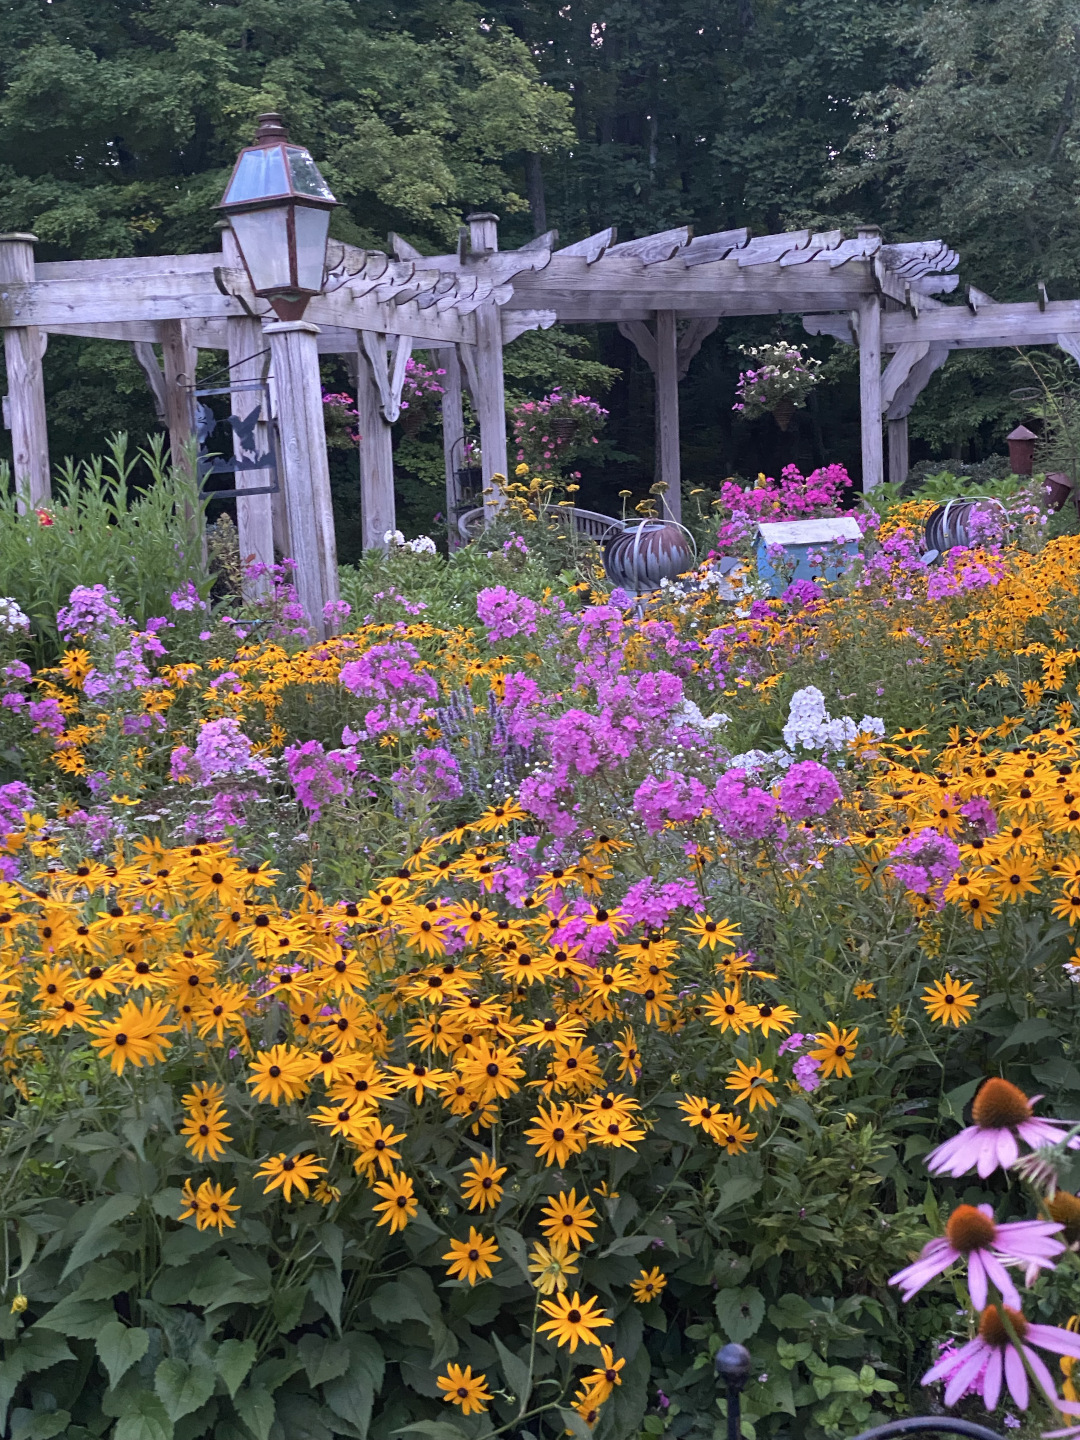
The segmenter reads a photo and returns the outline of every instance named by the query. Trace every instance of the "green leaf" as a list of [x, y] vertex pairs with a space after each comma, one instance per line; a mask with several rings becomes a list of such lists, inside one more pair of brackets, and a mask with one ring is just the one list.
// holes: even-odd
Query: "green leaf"
[[88, 1226], [72, 1249], [59, 1279], [64, 1279], [74, 1270], [105, 1253], [124, 1239], [120, 1232], [112, 1230], [114, 1223], [131, 1215], [139, 1206], [139, 1197], [119, 1193], [95, 1203]]
[[760, 1190], [761, 1181], [747, 1176], [735, 1176], [722, 1186], [716, 1203], [712, 1211], [713, 1218], [754, 1195]]
[[201, 1231], [193, 1228], [185, 1227], [167, 1234], [161, 1250], [161, 1258], [166, 1265], [175, 1266], [184, 1264], [193, 1257], [221, 1243], [221, 1237], [212, 1229]]
[[1010, 1049], [1026, 1045], [1031, 1045], [1051, 1037], [1060, 1036], [1060, 1027], [1046, 1019], [1036, 1017], [1020, 1021], [993, 1054], [999, 1055]]
[[248, 1340], [228, 1339], [220, 1345], [214, 1358], [214, 1363], [229, 1392], [230, 1398], [234, 1398], [239, 1387], [255, 1362], [257, 1351], [254, 1341]]
[[495, 1346], [503, 1373], [509, 1388], [523, 1408], [529, 1397], [531, 1387], [530, 1370], [528, 1363], [513, 1353], [493, 1334], [491, 1338]]
[[17, 1408], [12, 1414], [11, 1427], [11, 1440], [49, 1440], [65, 1431], [70, 1423], [71, 1417], [67, 1410], [60, 1409], [52, 1411], [31, 1411]]
[[350, 1347], [345, 1341], [332, 1340], [313, 1334], [308, 1334], [301, 1339], [297, 1348], [310, 1384], [314, 1387], [344, 1374], [350, 1366]]
[[58, 1363], [76, 1358], [62, 1338], [48, 1329], [39, 1328], [41, 1321], [37, 1325], [22, 1334], [19, 1340], [16, 1355], [23, 1369], [27, 1373], [45, 1370]]
[[429, 1440], [468, 1440], [467, 1433], [451, 1422], [440, 1420], [423, 1420], [409, 1424], [390, 1433], [394, 1435], [419, 1434], [429, 1437]]
[[321, 1268], [313, 1273], [309, 1282], [309, 1290], [312, 1297], [323, 1309], [340, 1335], [341, 1329], [341, 1308], [344, 1296], [344, 1287], [340, 1276], [337, 1272]]
[[528, 1266], [528, 1248], [524, 1239], [516, 1229], [503, 1225], [496, 1225], [495, 1234], [501, 1248], [515, 1264], [527, 1283], [532, 1284], [532, 1278]]
[[617, 1239], [596, 1257], [598, 1259], [603, 1259], [609, 1256], [622, 1255], [637, 1255], [652, 1245], [655, 1237], [638, 1235], [633, 1235]]
[[19, 1220], [18, 1225], [18, 1241], [20, 1249], [20, 1262], [19, 1267], [12, 1278], [18, 1278], [27, 1270], [32, 1260], [37, 1247], [39, 1237], [34, 1229], [24, 1220]]
[[765, 1313], [765, 1301], [760, 1291], [754, 1286], [723, 1289], [716, 1294], [715, 1303], [717, 1317], [729, 1341], [741, 1344], [755, 1334], [760, 1327]]
[[266, 1390], [260, 1387], [255, 1388], [249, 1387], [236, 1395], [233, 1402], [238, 1415], [257, 1440], [267, 1440], [275, 1418], [275, 1407], [273, 1396]]
[[155, 1389], [171, 1421], [174, 1422], [200, 1408], [213, 1394], [216, 1378], [214, 1372], [205, 1364], [189, 1365], [177, 1358], [165, 1358], [156, 1367], [154, 1383]]
[[0, 1362], [0, 1433], [6, 1425], [8, 1407], [24, 1374], [23, 1362], [19, 1352], [15, 1352]]
[[96, 1350], [108, 1373], [110, 1388], [115, 1387], [128, 1369], [146, 1354], [149, 1342], [148, 1332], [140, 1327], [129, 1327], [118, 1319], [113, 1319], [102, 1326], [96, 1337]]
[[418, 1320], [426, 1326], [430, 1323], [430, 1314], [422, 1299], [411, 1286], [396, 1281], [383, 1284], [372, 1294], [370, 1302], [371, 1309], [376, 1318], [388, 1324], [401, 1323], [408, 1320]]
[[560, 1407], [559, 1414], [565, 1425], [566, 1430], [577, 1440], [591, 1440], [592, 1431], [580, 1414], [574, 1409]]
[[132, 1287], [137, 1279], [137, 1273], [116, 1257], [111, 1257], [106, 1260], [95, 1262], [88, 1266], [76, 1293], [76, 1299], [88, 1301], [108, 1300], [117, 1294]]
[[133, 1388], [119, 1396], [119, 1415], [111, 1440], [172, 1440], [173, 1426], [158, 1396], [151, 1390], [141, 1387]]
[[76, 1292], [66, 1296], [55, 1306], [37, 1321], [35, 1328], [57, 1331], [62, 1334], [83, 1339], [95, 1339], [103, 1325], [116, 1318], [115, 1308], [109, 1300], [83, 1300]]
[[348, 1332], [344, 1338], [350, 1352], [350, 1364], [348, 1370], [339, 1377], [324, 1383], [323, 1394], [325, 1402], [333, 1412], [354, 1427], [360, 1440], [366, 1440], [375, 1395], [381, 1390], [385, 1365], [382, 1350], [372, 1336], [360, 1332]]
[[275, 1292], [272, 1298], [272, 1309], [279, 1333], [286, 1334], [297, 1328], [307, 1295], [307, 1285], [297, 1285]]

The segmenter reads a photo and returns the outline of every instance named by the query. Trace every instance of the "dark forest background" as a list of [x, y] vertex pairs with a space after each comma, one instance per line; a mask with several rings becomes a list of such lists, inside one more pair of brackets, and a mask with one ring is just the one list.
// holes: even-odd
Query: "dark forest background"
[[[34, 231], [40, 260], [216, 249], [215, 212], [232, 161], [260, 109], [281, 109], [295, 137], [309, 145], [340, 201], [333, 234], [382, 248], [392, 228], [429, 253], [453, 245], [462, 216], [479, 207], [499, 213], [504, 248], [554, 225], [566, 243], [613, 222], [623, 239], [689, 221], [699, 233], [747, 224], [754, 233], [879, 222], [889, 240], [943, 237], [962, 253], [961, 277], [1000, 299], [1035, 299], [1040, 280], [1054, 299], [1080, 297], [1080, 0], [490, 0], [401, 0], [6, 0], [0, 11], [0, 229]], [[721, 322], [681, 385], [684, 472], [690, 485], [838, 459], [858, 473], [857, 383], [853, 353], [827, 339], [812, 341], [827, 378], [786, 435], [770, 417], [746, 423], [731, 414], [741, 345], [779, 337], [805, 342], [797, 316]], [[644, 494], [653, 477], [652, 378], [612, 325], [524, 338], [508, 351], [510, 390], [537, 395], [557, 380], [597, 392], [612, 411], [603, 446], [584, 476], [581, 503], [615, 511], [620, 488]], [[88, 455], [118, 428], [139, 438], [157, 427], [145, 383], [126, 346], [53, 337], [45, 359], [52, 457]], [[1024, 406], [1012, 393], [1025, 382], [1010, 351], [954, 354], [911, 415], [912, 456], [971, 464], [999, 450]], [[433, 430], [401, 451], [403, 516], [421, 525], [440, 507], [441, 463]], [[355, 455], [333, 453], [345, 557], [358, 499]], [[328, 367], [327, 383], [342, 389], [347, 377]]]

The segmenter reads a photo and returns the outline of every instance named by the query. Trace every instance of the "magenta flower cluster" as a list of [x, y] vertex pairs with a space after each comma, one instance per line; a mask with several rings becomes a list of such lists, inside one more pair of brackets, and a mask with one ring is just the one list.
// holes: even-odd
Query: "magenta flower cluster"
[[486, 629], [487, 643], [492, 644], [520, 636], [536, 634], [538, 616], [541, 612], [538, 603], [501, 585], [480, 590], [476, 600], [477, 616]]
[[309, 812], [313, 822], [321, 818], [324, 806], [352, 795], [352, 777], [356, 774], [358, 763], [355, 753], [349, 749], [328, 752], [318, 740], [310, 740], [300, 745], [287, 747], [284, 754], [288, 779], [301, 806]]

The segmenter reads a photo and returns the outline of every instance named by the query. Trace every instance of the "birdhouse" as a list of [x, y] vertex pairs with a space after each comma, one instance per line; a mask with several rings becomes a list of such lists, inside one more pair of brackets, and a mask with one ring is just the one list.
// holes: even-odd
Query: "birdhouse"
[[1019, 425], [1007, 437], [1012, 474], [1019, 476], [1031, 476], [1033, 469], [1035, 444], [1038, 437], [1023, 425]]
[[[759, 577], [769, 583], [771, 596], [779, 597], [793, 579], [833, 581], [839, 577], [858, 553], [861, 532], [855, 517], [843, 516], [834, 518], [780, 522], [761, 522], [758, 527], [757, 565]], [[780, 545], [796, 567], [790, 579], [774, 567], [768, 551]]]

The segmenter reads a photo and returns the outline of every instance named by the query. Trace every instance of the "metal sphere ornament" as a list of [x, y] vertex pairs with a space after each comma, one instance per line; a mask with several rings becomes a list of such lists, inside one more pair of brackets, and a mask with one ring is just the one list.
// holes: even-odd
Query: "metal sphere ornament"
[[604, 571], [612, 585], [637, 595], [655, 591], [664, 580], [671, 581], [690, 569], [696, 561], [696, 546], [688, 531], [676, 522], [649, 519], [630, 523], [608, 536], [603, 545]]

